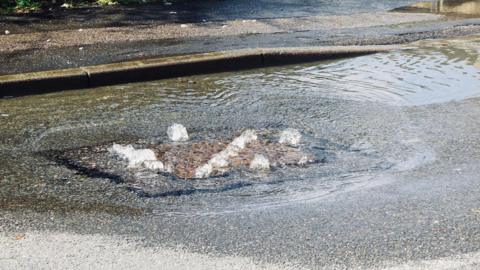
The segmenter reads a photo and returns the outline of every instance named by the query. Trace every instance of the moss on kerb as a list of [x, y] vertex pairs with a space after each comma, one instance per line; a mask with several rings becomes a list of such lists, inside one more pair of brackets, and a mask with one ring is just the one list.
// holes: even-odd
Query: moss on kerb
[[259, 67], [315, 61], [356, 56], [358, 55], [382, 52], [398, 48], [398, 46], [347, 46], [343, 47], [314, 47], [280, 48], [249, 49], [176, 56], [130, 61], [78, 68], [46, 71], [0, 76], [0, 96], [17, 96], [72, 89], [76, 89], [124, 83], [168, 78], [218, 72], [240, 70]]

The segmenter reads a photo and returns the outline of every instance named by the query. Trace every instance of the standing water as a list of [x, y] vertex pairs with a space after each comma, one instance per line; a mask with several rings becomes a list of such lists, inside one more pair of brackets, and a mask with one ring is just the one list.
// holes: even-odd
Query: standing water
[[[155, 214], [209, 214], [279, 206], [327, 198], [336, 194], [382, 183], [389, 180], [385, 173], [413, 170], [436, 159], [435, 151], [424, 142], [425, 128], [416, 125], [408, 112], [412, 108], [459, 101], [480, 96], [479, 36], [466, 39], [422, 42], [403, 50], [343, 60], [231, 73], [196, 76], [152, 82], [130, 84], [20, 98], [0, 100], [0, 172], [2, 176], [1, 203], [7, 209], [77, 209], [87, 204], [102, 208], [127, 206], [132, 207], [148, 205]], [[278, 142], [283, 141], [291, 147], [313, 155], [316, 162], [301, 166], [271, 167], [265, 155], [252, 155], [254, 165], [268, 170], [245, 169], [211, 177], [186, 179], [130, 165], [126, 161], [115, 157], [110, 150], [115, 144], [131, 147], [118, 149], [128, 151], [147, 148], [153, 145], [230, 141], [246, 130], [253, 130], [259, 134], [267, 134], [262, 139]], [[179, 142], [172, 142], [167, 128], [174, 123], [182, 123], [188, 131]], [[290, 130], [289, 136], [281, 135], [284, 130]], [[205, 154], [201, 146], [196, 155]], [[149, 159], [156, 159], [149, 151]]]

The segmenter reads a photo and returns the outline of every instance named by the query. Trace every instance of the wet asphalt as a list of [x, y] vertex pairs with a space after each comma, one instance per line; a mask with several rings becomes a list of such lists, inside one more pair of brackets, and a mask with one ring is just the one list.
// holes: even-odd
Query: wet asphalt
[[260, 19], [302, 17], [316, 15], [336, 15], [369, 12], [384, 11], [412, 4], [415, 0], [396, 0], [390, 1], [344, 0], [322, 0], [318, 1], [310, 0], [303, 1], [287, 0], [261, 0], [257, 1], [247, 0], [225, 1], [221, 0], [189, 1], [179, 0], [181, 1], [166, 1], [152, 4], [136, 5], [118, 5], [102, 7], [81, 7], [73, 9], [55, 8], [37, 13], [12, 15], [3, 15], [0, 19], [0, 29], [7, 28], [14, 32], [25, 33], [32, 32], [82, 28], [132, 26], [171, 23], [191, 23], [214, 22], [238, 19]]
[[[2, 179], [0, 230], [6, 235], [32, 231], [49, 231], [136, 237], [141, 238], [141, 247], [183, 247], [192, 252], [214, 256], [245, 256], [259, 262], [297, 265], [313, 269], [340, 269], [381, 267], [387, 264], [438, 258], [479, 251], [480, 245], [480, 147], [480, 98], [462, 100], [421, 106], [401, 107], [393, 109], [376, 104], [362, 103], [360, 107], [372, 115], [371, 125], [375, 125], [375, 115], [387, 122], [407, 122], [416, 129], [418, 140], [428, 147], [429, 162], [401, 170], [372, 175], [353, 188], [311, 199], [269, 207], [210, 214], [186, 212], [179, 214], [157, 211], [154, 206], [159, 202], [140, 198], [134, 194], [122, 191], [111, 192], [106, 183], [82, 186], [59, 177], [52, 180], [44, 167], [53, 165], [47, 162], [30, 169], [28, 164], [15, 164], [15, 153], [3, 154], [0, 161], [10, 163], [9, 173], [16, 167], [34, 172], [40, 178], [34, 186], [24, 186], [14, 178]], [[88, 46], [80, 53], [77, 48], [58, 48], [47, 52], [31, 51], [14, 53], [4, 57], [0, 72], [4, 74], [118, 61], [142, 57], [259, 46], [382, 44], [395, 44], [430, 38], [448, 37], [477, 33], [480, 22], [476, 19], [425, 23], [407, 28], [375, 27], [352, 31], [291, 33], [208, 39], [196, 39], [118, 44], [99, 44]], [[1, 138], [10, 143], [23, 139], [4, 133]], [[338, 129], [350, 130], [356, 122], [338, 123]], [[359, 104], [345, 103], [340, 115]], [[24, 128], [19, 136], [28, 136], [28, 128]], [[60, 199], [49, 196], [49, 192], [57, 192]], [[19, 200], [12, 200], [11, 194], [16, 192]], [[54, 118], [47, 125], [56, 126]], [[86, 121], [79, 116], [71, 120]], [[91, 196], [100, 194], [106, 192], [102, 198]], [[187, 206], [193, 203], [186, 197]], [[0, 148], [5, 153], [8, 149]]]
[[362, 45], [383, 45], [402, 44], [419, 40], [460, 36], [478, 33], [480, 32], [480, 19], [469, 19], [469, 20], [422, 23], [406, 29], [393, 27], [375, 27], [337, 30], [333, 31], [316, 31], [268, 34], [260, 34], [239, 36], [217, 37], [208, 37], [180, 39], [168, 39], [106, 44], [101, 43], [83, 46], [81, 51], [78, 46], [69, 47], [51, 48], [47, 50], [37, 49], [0, 54], [2, 61], [0, 68], [0, 74], [11, 74], [56, 69], [71, 68], [92, 65], [156, 57], [237, 49], [271, 47], [335, 46]]
[[[397, 25], [366, 27], [353, 26], [327, 30], [285, 31], [277, 33], [264, 33], [218, 36], [205, 36], [178, 38], [168, 38], [168, 32], [166, 38], [137, 41], [87, 44], [78, 46], [63, 45], [46, 49], [31, 49], [0, 53], [1, 64], [0, 74], [4, 75], [9, 74], [68, 68], [163, 56], [245, 48], [272, 47], [324, 46], [331, 45], [368, 45], [401, 44], [423, 39], [474, 34], [480, 32], [480, 20], [475, 18], [447, 17], [442, 19]], [[4, 16], [0, 20], [0, 29], [9, 29], [11, 33], [47, 32], [68, 29], [79, 29], [101, 27], [145, 27], [167, 23], [198, 23], [200, 28], [210, 26], [201, 24], [206, 22], [216, 26], [215, 22], [246, 19], [297, 18], [305, 16], [322, 16], [347, 15], [352, 13], [383, 12], [409, 3], [412, 1], [390, 1], [383, 3], [368, 1], [335, 1], [327, 3], [317, 2], [275, 1], [257, 5], [251, 1], [212, 1], [212, 5], [207, 4], [178, 2], [171, 5], [160, 4], [149, 6], [116, 6], [103, 9], [93, 8], [85, 8], [73, 11], [61, 9], [35, 14]], [[346, 19], [331, 17], [341, 23]], [[172, 10], [183, 10], [175, 14], [171, 14]]]
[[[428, 157], [426, 162], [395, 171], [364, 176], [368, 179], [330, 194], [264, 207], [242, 208], [228, 212], [208, 212], [208, 202], [196, 210], [188, 210], [202, 195], [172, 200], [173, 204], [185, 203], [185, 207], [177, 204], [178, 212], [163, 211], [155, 206], [161, 203], [156, 199], [145, 199], [119, 189], [111, 189], [107, 183], [77, 182], [76, 176], [66, 177], [51, 178], [51, 172], [41, 169], [54, 165], [38, 163], [32, 170], [38, 178], [38, 185], [24, 186], [9, 177], [4, 184], [3, 210], [0, 221], [2, 232], [11, 237], [19, 233], [35, 231], [65, 232], [83, 234], [98, 234], [140, 238], [140, 246], [171, 248], [183, 247], [192, 252], [214, 256], [246, 256], [258, 262], [281, 264], [287, 263], [314, 269], [342, 269], [380, 267], [386, 264], [433, 259], [478, 251], [480, 240], [479, 166], [480, 162], [479, 137], [480, 98], [461, 101], [394, 109], [380, 106], [372, 110], [372, 124], [381, 119], [402, 123], [406, 121], [416, 129], [415, 137], [427, 150], [420, 159]], [[214, 194], [212, 200], [228, 200], [228, 195]], [[28, 164], [17, 164], [23, 171]], [[338, 130], [348, 123], [339, 123]], [[364, 104], [366, 109], [376, 104]], [[386, 110], [391, 113], [387, 118]], [[349, 106], [358, 106], [358, 102]]]

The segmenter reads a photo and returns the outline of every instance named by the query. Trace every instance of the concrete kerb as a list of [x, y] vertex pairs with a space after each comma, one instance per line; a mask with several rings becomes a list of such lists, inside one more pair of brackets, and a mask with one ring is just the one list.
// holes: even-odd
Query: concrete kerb
[[75, 89], [85, 88], [89, 87], [89, 80], [87, 74], [81, 68], [75, 68], [71, 69], [67, 69], [47, 71], [0, 76], [0, 97], [9, 96], [18, 96], [32, 94], [36, 94], [53, 91]]
[[240, 70], [270, 66], [327, 60], [350, 57], [387, 51], [400, 48], [398, 46], [346, 46], [342, 47], [315, 47], [293, 48], [272, 48], [239, 50], [157, 58], [100, 65], [68, 69], [47, 71], [0, 76], [0, 96], [18, 96], [58, 91], [102, 86], [133, 82], [162, 79], [193, 75]]

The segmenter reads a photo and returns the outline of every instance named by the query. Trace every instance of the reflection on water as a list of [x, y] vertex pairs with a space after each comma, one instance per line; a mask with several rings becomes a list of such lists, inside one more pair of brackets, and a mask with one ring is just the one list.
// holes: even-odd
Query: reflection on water
[[435, 1], [421, 2], [413, 5], [410, 7], [424, 10], [428, 10], [429, 12], [438, 13], [452, 13], [468, 15], [480, 15], [480, 0], [433, 0]]
[[375, 101], [395, 105], [420, 105], [458, 100], [480, 96], [480, 71], [478, 67], [480, 51], [480, 36], [466, 40], [462, 39], [446, 41], [431, 41], [419, 43], [418, 48], [373, 55], [312, 66], [285, 69], [270, 73], [263, 73], [255, 75], [227, 77], [223, 82], [230, 85], [242, 86], [242, 88], [270, 88], [315, 97], [325, 97], [347, 99], [362, 101]]

